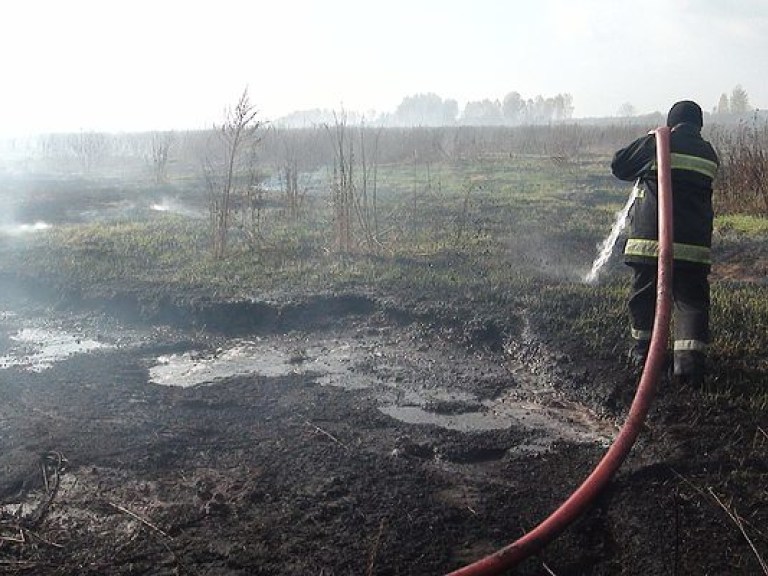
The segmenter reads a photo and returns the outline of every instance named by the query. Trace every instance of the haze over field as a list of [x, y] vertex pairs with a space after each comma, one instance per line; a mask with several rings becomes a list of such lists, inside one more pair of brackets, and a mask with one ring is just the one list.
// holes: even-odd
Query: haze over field
[[430, 92], [463, 105], [469, 100], [500, 99], [513, 90], [528, 98], [568, 93], [573, 97], [574, 117], [612, 116], [627, 105], [638, 114], [664, 111], [677, 99], [694, 98], [708, 111], [737, 84], [745, 88], [754, 107], [768, 107], [765, 55], [768, 51], [768, 1], [750, 0], [728, 3], [717, 0], [650, 0], [641, 4], [627, 0], [543, 0], [536, 2], [489, 0], [354, 1], [350, 0], [181, 1], [117, 0], [31, 0], [4, 4], [0, 49], [3, 55], [4, 83], [0, 95], [0, 136], [69, 131], [127, 131], [204, 128], [220, 120], [225, 107], [234, 104], [246, 86], [264, 118], [273, 120], [297, 110], [317, 108], [354, 110], [368, 114], [394, 111], [405, 96]]

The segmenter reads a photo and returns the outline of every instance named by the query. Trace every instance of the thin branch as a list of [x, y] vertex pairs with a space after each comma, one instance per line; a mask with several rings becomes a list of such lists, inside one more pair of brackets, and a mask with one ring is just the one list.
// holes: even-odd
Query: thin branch
[[[701, 496], [702, 498], [707, 499], [707, 495], [704, 490], [696, 485], [681, 474], [672, 468], [670, 468], [671, 472]], [[755, 533], [759, 534], [761, 538], [767, 538], [766, 534], [748, 521], [741, 519], [741, 522], [749, 526]]]
[[154, 524], [145, 519], [141, 517], [135, 513], [119, 505], [114, 503], [108, 502], [109, 505], [119, 511], [130, 516], [153, 530], [159, 533], [167, 538], [172, 539], [172, 537]]
[[309, 426], [313, 427], [316, 431], [326, 436], [342, 447], [346, 450], [349, 450], [349, 447], [334, 436], [328, 432], [313, 424], [307, 420], [304, 422]]
[[749, 545], [757, 559], [765, 575], [768, 576], [768, 564], [764, 561], [752, 540], [747, 533], [744, 527], [742, 519], [738, 515], [738, 514], [725, 505], [719, 497], [715, 493], [711, 487], [707, 489], [708, 491], [717, 503], [726, 513], [738, 528]]
[[379, 527], [369, 558], [368, 567], [366, 572], [367, 576], [373, 576], [374, 572], [375, 564], [381, 542], [382, 537], [386, 523], [387, 518], [385, 516], [381, 521]]
[[28, 529], [24, 529], [25, 538], [30, 536], [31, 538], [49, 546], [54, 547], [60, 549], [64, 549], [64, 546], [55, 542], [51, 541]]
[[24, 544], [26, 543], [26, 539], [24, 533], [22, 529], [19, 529], [19, 536], [17, 537], [4, 536], [0, 536], [0, 542], [8, 542]]

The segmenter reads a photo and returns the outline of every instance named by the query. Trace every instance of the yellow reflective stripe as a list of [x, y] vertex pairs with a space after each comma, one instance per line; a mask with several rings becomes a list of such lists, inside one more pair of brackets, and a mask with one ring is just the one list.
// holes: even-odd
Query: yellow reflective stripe
[[[677, 153], [671, 153], [671, 169], [686, 170], [696, 172], [704, 175], [712, 179], [716, 176], [718, 166], [717, 162], [696, 156]], [[650, 168], [655, 171], [657, 167], [655, 160]]]
[[713, 179], [715, 178], [718, 166], [716, 162], [701, 157], [677, 153], [671, 153], [671, 168], [692, 171], [700, 173]]
[[688, 339], [690, 340], [675, 340], [673, 346], [674, 351], [696, 351], [703, 352], [707, 350], [708, 346], [706, 342], [698, 340]]
[[[679, 243], [674, 243], [673, 248], [673, 257], [678, 260], [682, 260], [705, 264], [711, 264], [711, 252], [710, 248], [703, 246]], [[659, 250], [658, 242], [654, 240], [640, 239], [628, 239], [624, 251], [624, 255], [653, 258], [657, 258]]]
[[624, 254], [628, 255], [646, 257], [657, 258], [659, 250], [658, 242], [653, 240], [635, 239], [628, 239], [625, 246]]
[[651, 339], [652, 331], [650, 330], [640, 330], [635, 328], [631, 328], [631, 336], [634, 340], [647, 341]]
[[674, 243], [673, 248], [673, 255], [676, 259], [705, 264], [711, 264], [711, 252], [710, 247], [678, 243]]

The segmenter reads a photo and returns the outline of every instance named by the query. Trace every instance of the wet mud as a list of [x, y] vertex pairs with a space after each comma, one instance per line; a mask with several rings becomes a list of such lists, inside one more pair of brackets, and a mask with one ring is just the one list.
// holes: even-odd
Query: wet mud
[[[380, 574], [442, 574], [479, 558], [522, 535], [550, 513], [591, 471], [616, 433], [623, 413], [596, 410], [597, 399], [631, 395], [634, 382], [616, 367], [558, 360], [526, 320], [498, 331], [466, 325], [462, 334], [425, 314], [418, 315], [368, 296], [320, 296], [279, 306], [268, 302], [171, 304], [123, 306], [117, 315], [75, 301], [72, 306], [20, 292], [2, 295], [0, 319], [0, 574]], [[737, 429], [726, 425], [740, 416], [690, 407], [696, 392], [667, 388], [634, 453], [593, 508], [555, 542], [517, 568], [519, 574], [753, 574], [760, 561], [725, 510], [756, 528], [767, 518], [755, 479], [768, 472], [768, 436], [760, 436], [761, 423], [743, 419]], [[765, 540], [757, 536], [757, 550], [765, 550]]]

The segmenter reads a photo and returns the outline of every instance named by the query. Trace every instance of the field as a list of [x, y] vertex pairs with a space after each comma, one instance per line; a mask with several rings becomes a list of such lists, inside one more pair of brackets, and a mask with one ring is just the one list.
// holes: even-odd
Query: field
[[[594, 468], [624, 420], [639, 378], [623, 358], [629, 342], [625, 303], [629, 277], [615, 253], [595, 284], [583, 281], [630, 190], [609, 175], [611, 146], [636, 135], [629, 126], [608, 130], [488, 130], [360, 132], [338, 125], [334, 129], [264, 136], [250, 172], [233, 190], [226, 242], [216, 250], [220, 173], [200, 159], [206, 140], [199, 135], [176, 136], [167, 165], [128, 138], [109, 143], [110, 155], [92, 156], [54, 140], [32, 150], [13, 149], [0, 166], [0, 287], [0, 574], [369, 575], [444, 574], [491, 553], [532, 529], [564, 500]], [[684, 389], [663, 377], [647, 424], [627, 461], [587, 513], [513, 573], [570, 575], [768, 574], [768, 489], [768, 391], [766, 387], [768, 333], [766, 219], [757, 214], [727, 213], [717, 218], [714, 249], [712, 343], [704, 389]]]

